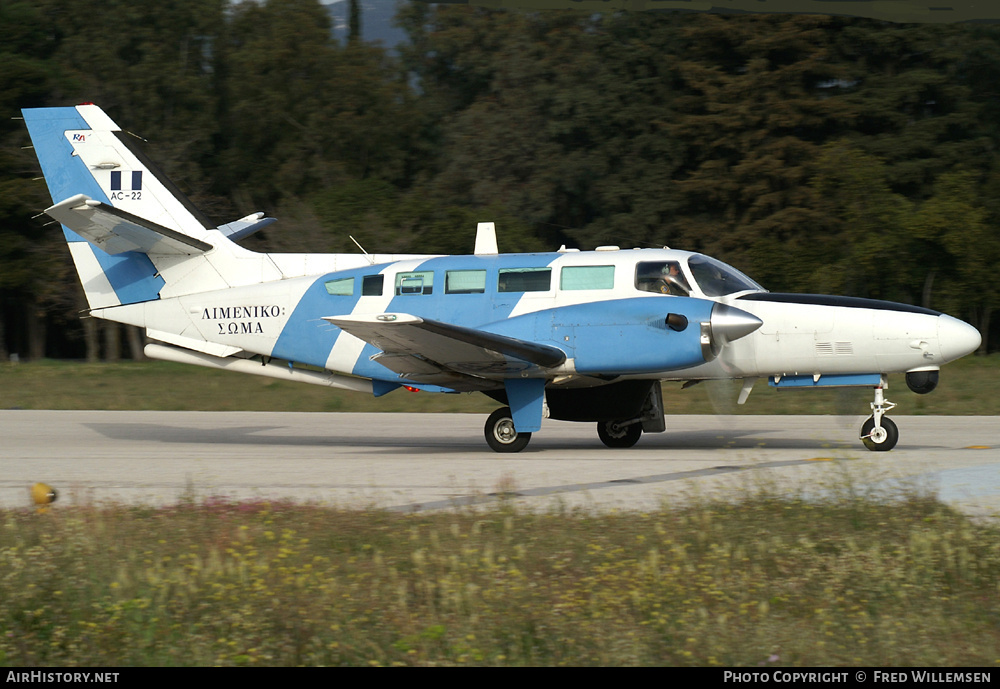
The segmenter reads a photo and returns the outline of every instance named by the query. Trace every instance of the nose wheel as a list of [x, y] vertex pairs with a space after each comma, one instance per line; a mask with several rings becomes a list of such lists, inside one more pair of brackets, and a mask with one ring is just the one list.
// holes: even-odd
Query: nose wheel
[[892, 449], [896, 444], [898, 440], [898, 429], [895, 423], [889, 418], [883, 418], [879, 427], [875, 426], [874, 417], [869, 417], [864, 423], [861, 430], [861, 439], [865, 446], [872, 451], [887, 451]]
[[875, 387], [875, 399], [871, 406], [873, 414], [862, 424], [860, 439], [869, 451], [889, 451], [896, 445], [899, 435], [897, 426], [892, 420], [884, 416], [887, 412], [897, 405], [884, 398], [883, 386]]

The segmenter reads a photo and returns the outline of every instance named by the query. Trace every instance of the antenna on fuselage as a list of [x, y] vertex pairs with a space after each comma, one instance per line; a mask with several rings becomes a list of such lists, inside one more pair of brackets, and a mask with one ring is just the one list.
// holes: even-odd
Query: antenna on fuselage
[[371, 265], [375, 264], [374, 258], [370, 255], [368, 253], [360, 244], [354, 237], [349, 235], [349, 237], [354, 244], [361, 250], [368, 259]]

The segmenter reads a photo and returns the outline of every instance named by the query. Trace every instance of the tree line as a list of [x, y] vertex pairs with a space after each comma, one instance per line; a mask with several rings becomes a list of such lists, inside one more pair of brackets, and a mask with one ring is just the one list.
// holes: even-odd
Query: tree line
[[[967, 319], [984, 333], [984, 349], [997, 342], [999, 291], [993, 272], [1000, 259], [1000, 28], [990, 25], [902, 25], [850, 17], [621, 12], [519, 11], [401, 1], [396, 18], [411, 39], [393, 51], [357, 40], [335, 41], [327, 11], [315, 0], [175, 0], [169, 3], [127, 3], [120, 0], [7, 0], [0, 5], [0, 101], [11, 118], [22, 108], [97, 102], [124, 128], [146, 140], [145, 150], [209, 217], [220, 224], [261, 209], [281, 220], [244, 242], [252, 250], [352, 252], [351, 234], [371, 251], [469, 253], [478, 220], [496, 221], [502, 252], [547, 250], [566, 245], [669, 246], [706, 252], [740, 268], [773, 291], [838, 293], [925, 305]], [[50, 202], [21, 121], [3, 118], [0, 132], [0, 356], [113, 358], [141, 353], [140, 334], [80, 316], [86, 307], [58, 227], [34, 216]]]

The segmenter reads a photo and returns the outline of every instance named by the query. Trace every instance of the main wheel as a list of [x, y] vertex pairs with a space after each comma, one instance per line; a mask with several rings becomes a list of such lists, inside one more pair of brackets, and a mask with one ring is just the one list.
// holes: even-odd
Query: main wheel
[[865, 446], [871, 451], [889, 451], [895, 446], [898, 440], [898, 429], [894, 422], [887, 417], [883, 416], [879, 429], [875, 429], [874, 417], [869, 417], [862, 426], [861, 431], [861, 438]]
[[616, 421], [600, 421], [597, 425], [598, 434], [601, 440], [607, 447], [614, 448], [629, 448], [635, 445], [641, 436], [642, 432], [642, 427], [641, 423], [635, 423], [625, 426], [618, 426]]
[[497, 452], [514, 453], [523, 450], [531, 439], [531, 433], [518, 433], [515, 429], [510, 408], [504, 407], [493, 412], [487, 419], [484, 430], [486, 441], [493, 450]]

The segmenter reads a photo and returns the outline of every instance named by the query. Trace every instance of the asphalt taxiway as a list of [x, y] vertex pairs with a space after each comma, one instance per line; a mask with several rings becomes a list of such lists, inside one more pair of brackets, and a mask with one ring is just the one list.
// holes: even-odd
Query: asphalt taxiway
[[653, 509], [665, 503], [711, 494], [732, 495], [761, 488], [818, 496], [847, 491], [890, 496], [902, 489], [932, 491], [949, 503], [976, 516], [1000, 516], [1000, 419], [993, 417], [892, 416], [901, 430], [899, 445], [889, 453], [869, 453], [856, 438], [862, 417], [826, 416], [667, 416], [667, 433], [644, 436], [634, 448], [614, 451], [601, 445], [594, 425], [546, 420], [525, 451], [514, 455], [490, 452], [483, 437], [484, 416], [469, 414], [46, 411], [9, 410], [0, 413], [0, 508], [27, 507], [30, 485], [45, 481], [61, 492], [57, 505], [107, 501], [170, 504], [184, 497], [310, 501], [346, 507], [371, 506], [396, 510], [435, 509], [494, 501], [501, 496], [541, 508], [554, 503], [603, 509]]

